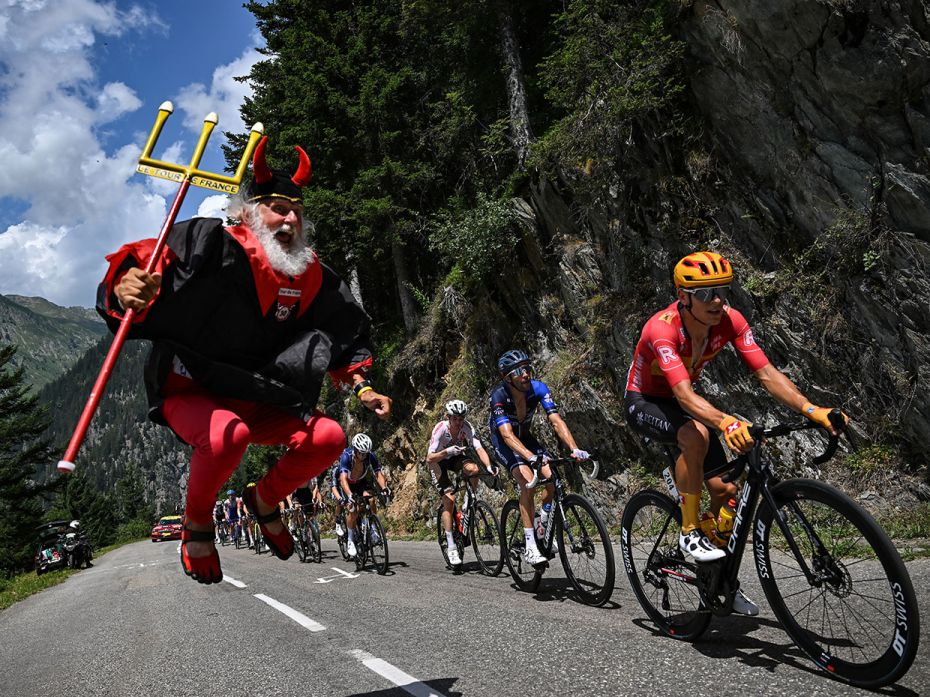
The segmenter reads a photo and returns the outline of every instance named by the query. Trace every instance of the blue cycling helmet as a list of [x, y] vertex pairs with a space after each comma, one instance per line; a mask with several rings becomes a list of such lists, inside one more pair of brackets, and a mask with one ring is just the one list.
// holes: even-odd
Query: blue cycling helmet
[[234, 495], [235, 493], [235, 491], [231, 489], [229, 490], [227, 490], [226, 494], [227, 496]]
[[524, 351], [517, 349], [511, 349], [504, 353], [498, 360], [497, 366], [501, 375], [505, 376], [513, 369], [521, 365], [525, 365], [530, 363], [530, 358]]

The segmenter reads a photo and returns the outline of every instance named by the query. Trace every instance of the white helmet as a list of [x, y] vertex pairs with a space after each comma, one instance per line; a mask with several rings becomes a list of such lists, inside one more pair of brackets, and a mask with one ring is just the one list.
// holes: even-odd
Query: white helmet
[[80, 524], [78, 520], [72, 520], [69, 525], [69, 527], [76, 531], [80, 529]]
[[457, 400], [452, 400], [446, 403], [445, 407], [448, 415], [452, 415], [463, 416], [467, 414], [468, 410], [468, 406], [464, 401], [455, 399]]
[[370, 437], [363, 433], [359, 433], [353, 437], [351, 444], [354, 450], [362, 454], [368, 454], [372, 449], [373, 444]]

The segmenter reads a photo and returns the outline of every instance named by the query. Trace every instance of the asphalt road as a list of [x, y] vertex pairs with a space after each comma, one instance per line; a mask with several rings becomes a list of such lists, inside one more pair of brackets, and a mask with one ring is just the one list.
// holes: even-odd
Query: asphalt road
[[[490, 578], [477, 574], [470, 550], [466, 551], [466, 573], [456, 577], [446, 570], [435, 542], [391, 542], [391, 571], [384, 577], [342, 561], [332, 540], [325, 540], [323, 564], [302, 564], [294, 557], [286, 562], [226, 546], [221, 552], [224, 571], [232, 581], [204, 587], [183, 576], [178, 560], [178, 542], [138, 543], [115, 550], [61, 584], [0, 612], [0, 695], [218, 695], [366, 695], [370, 697], [446, 695], [708, 695], [846, 695], [867, 693], [830, 680], [793, 646], [766, 605], [753, 570], [744, 564], [743, 585], [762, 608], [759, 618], [716, 618], [700, 642], [691, 645], [655, 635], [619, 569], [612, 602], [600, 609], [575, 603], [556, 563], [535, 595], [516, 591], [508, 575]], [[909, 675], [883, 694], [912, 695], [930, 691], [930, 665], [926, 640]], [[926, 627], [930, 619], [930, 560], [909, 563]]]

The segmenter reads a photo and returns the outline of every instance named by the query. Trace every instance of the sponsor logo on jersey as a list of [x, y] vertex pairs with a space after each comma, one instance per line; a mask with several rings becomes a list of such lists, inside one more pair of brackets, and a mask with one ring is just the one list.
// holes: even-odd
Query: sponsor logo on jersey
[[666, 346], [658, 346], [657, 349], [658, 354], [663, 364], [669, 364], [673, 362], [676, 356], [674, 349], [670, 347]]

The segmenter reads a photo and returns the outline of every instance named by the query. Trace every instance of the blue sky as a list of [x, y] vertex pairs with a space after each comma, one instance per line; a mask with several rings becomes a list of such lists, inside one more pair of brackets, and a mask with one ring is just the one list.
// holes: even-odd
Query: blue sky
[[[156, 156], [187, 164], [207, 113], [217, 111], [220, 120], [200, 167], [222, 172], [222, 130], [247, 131], [237, 111], [251, 87], [232, 78], [247, 74], [254, 62], [262, 58], [255, 48], [262, 44], [252, 15], [236, 0], [161, 0], [157, 2], [78, 0], [0, 0], [0, 163], [0, 294], [39, 295], [61, 305], [91, 306], [105, 266], [104, 256], [130, 240], [156, 236], [178, 185], [134, 174], [135, 165], [160, 104], [169, 99], [176, 106], [156, 147]], [[191, 187], [179, 218], [219, 212], [222, 198]]]

